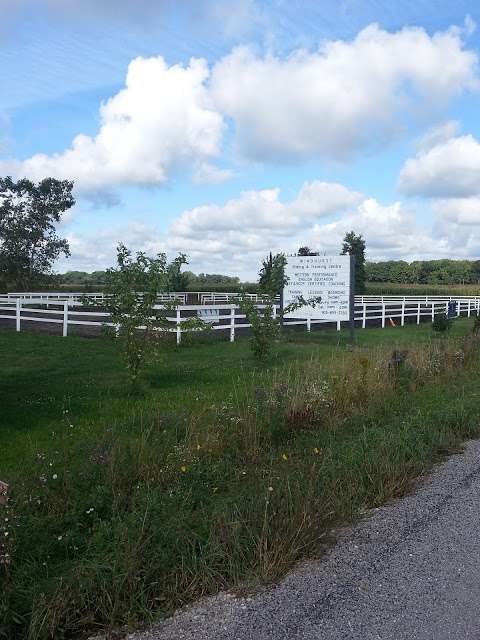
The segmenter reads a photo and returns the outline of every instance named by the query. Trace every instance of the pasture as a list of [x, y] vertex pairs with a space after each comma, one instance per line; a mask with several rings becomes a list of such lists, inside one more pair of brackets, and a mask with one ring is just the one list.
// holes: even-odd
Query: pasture
[[[135, 625], [204, 594], [230, 587], [248, 587], [280, 577], [297, 559], [320, 552], [330, 539], [330, 527], [352, 521], [366, 508], [383, 503], [407, 490], [414, 477], [466, 438], [477, 433], [480, 414], [480, 340], [471, 334], [473, 319], [458, 318], [449, 335], [434, 335], [430, 324], [367, 329], [358, 333], [358, 346], [348, 353], [346, 331], [288, 332], [279, 345], [277, 356], [262, 368], [255, 367], [245, 336], [232, 343], [214, 340], [165, 345], [164, 355], [144, 372], [142, 393], [129, 396], [126, 377], [114, 344], [103, 338], [60, 337], [6, 330], [0, 332], [1, 363], [0, 478], [10, 484], [5, 543], [0, 548], [0, 582], [0, 638], [66, 638], [89, 631]], [[392, 351], [408, 352], [402, 361], [392, 360]]]

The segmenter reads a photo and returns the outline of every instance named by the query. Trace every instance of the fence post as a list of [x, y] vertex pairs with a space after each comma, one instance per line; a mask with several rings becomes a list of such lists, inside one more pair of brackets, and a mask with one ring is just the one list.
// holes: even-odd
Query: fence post
[[419, 325], [421, 320], [421, 303], [419, 300], [418, 304], [417, 313], [417, 325]]
[[461, 306], [460, 300], [457, 300], [457, 316], [458, 318], [461, 314], [461, 309], [460, 304]]
[[308, 332], [312, 331], [311, 330], [311, 320], [309, 316], [306, 320], [306, 327]]
[[181, 316], [180, 309], [176, 309], [176, 341], [177, 345], [181, 343]]
[[363, 303], [363, 307], [362, 324], [362, 328], [365, 329], [366, 327], [366, 305], [367, 304]]
[[337, 331], [340, 331], [341, 329], [341, 321], [339, 320], [337, 320]]
[[402, 302], [401, 315], [401, 326], [403, 327], [405, 324], [405, 303], [406, 305], [405, 297], [404, 297]]
[[21, 327], [21, 298], [17, 298], [16, 303], [16, 331], [20, 333]]
[[471, 313], [471, 301], [472, 300], [468, 299], [468, 311], [467, 315], [470, 319]]
[[384, 302], [383, 301], [383, 296], [382, 298], [382, 328], [385, 328], [386, 312], [386, 307]]
[[431, 303], [432, 306], [431, 317], [433, 323], [435, 319], [435, 306], [434, 308], [435, 303], [433, 300]]
[[68, 300], [65, 300], [63, 304], [64, 309], [63, 312], [63, 337], [66, 337], [68, 332]]
[[[232, 305], [230, 311], [230, 342], [234, 342], [235, 338], [235, 307], [236, 306]], [[274, 306], [274, 315], [276, 310]]]

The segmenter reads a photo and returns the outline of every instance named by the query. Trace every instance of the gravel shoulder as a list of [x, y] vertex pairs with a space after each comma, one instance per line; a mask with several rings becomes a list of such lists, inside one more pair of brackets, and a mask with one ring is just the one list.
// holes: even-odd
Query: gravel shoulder
[[454, 455], [437, 467], [420, 483], [415, 492], [389, 505], [371, 511], [362, 522], [341, 534], [337, 542], [322, 559], [301, 564], [281, 582], [250, 597], [240, 598], [225, 593], [201, 601], [181, 610], [173, 617], [157, 624], [148, 631], [130, 634], [129, 640], [336, 640], [344, 639], [380, 640], [439, 640], [454, 639], [471, 640], [480, 638], [480, 441], [469, 441], [462, 454]]

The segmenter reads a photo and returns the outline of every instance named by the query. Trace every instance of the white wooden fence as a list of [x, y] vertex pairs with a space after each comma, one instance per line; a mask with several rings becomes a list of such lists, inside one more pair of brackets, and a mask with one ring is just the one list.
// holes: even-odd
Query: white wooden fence
[[[381, 299], [369, 300], [365, 297], [356, 297], [355, 308], [355, 324], [363, 329], [373, 322], [383, 327], [392, 323], [404, 326], [408, 321], [418, 323], [427, 318], [433, 322], [435, 315], [447, 313], [449, 302], [455, 301], [456, 315], [470, 316], [480, 312], [480, 297], [451, 297], [439, 299], [427, 299], [423, 297], [392, 299], [384, 295]], [[57, 308], [46, 308], [46, 298], [18, 298], [9, 300], [0, 300], [0, 318], [15, 323], [16, 331], [21, 331], [24, 322], [34, 322], [58, 324], [62, 325], [62, 335], [67, 336], [69, 326], [98, 327], [105, 325], [114, 326], [109, 320], [109, 314], [104, 312], [75, 310], [79, 303], [71, 298], [54, 300], [49, 297], [48, 304]], [[174, 315], [167, 319], [173, 324], [169, 330], [176, 333], [177, 344], [181, 342], [183, 322], [196, 316], [211, 326], [213, 330], [228, 331], [230, 340], [234, 342], [237, 329], [249, 329], [250, 325], [237, 305], [233, 304], [195, 305], [186, 305], [178, 306]], [[333, 324], [327, 320], [286, 320], [285, 326], [304, 325], [309, 332], [313, 324]], [[337, 331], [341, 329], [341, 322], [336, 322]], [[278, 304], [274, 312], [278, 312]]]

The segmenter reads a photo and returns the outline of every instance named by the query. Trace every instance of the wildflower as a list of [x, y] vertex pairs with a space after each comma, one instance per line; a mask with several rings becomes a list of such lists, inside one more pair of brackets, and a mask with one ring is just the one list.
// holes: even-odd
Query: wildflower
[[180, 469], [184, 474], [187, 470], [187, 467], [184, 465], [183, 464], [180, 468]]
[[57, 474], [53, 474], [52, 477], [52, 479], [56, 480], [58, 477], [58, 475]]
[[315, 454], [319, 454], [320, 452], [319, 448], [318, 447], [314, 447], [313, 450]]
[[288, 459], [288, 457], [286, 453], [283, 453], [282, 456], [281, 456], [284, 461], [287, 461]]
[[63, 536], [61, 535], [57, 537], [57, 540], [60, 541], [62, 540]]
[[212, 490], [213, 493], [216, 493], [218, 489], [218, 487], [213, 487]]
[[274, 490], [272, 486], [269, 486], [268, 489], [269, 492], [273, 492]]

